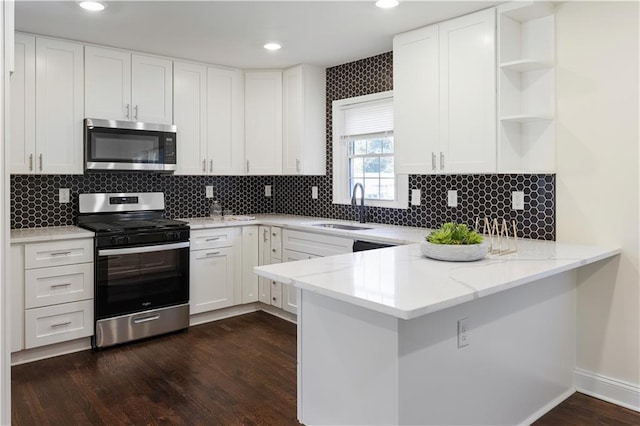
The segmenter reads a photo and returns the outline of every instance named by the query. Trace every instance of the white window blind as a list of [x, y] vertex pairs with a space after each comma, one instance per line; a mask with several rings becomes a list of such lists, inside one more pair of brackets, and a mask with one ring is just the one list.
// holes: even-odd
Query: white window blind
[[342, 139], [347, 139], [356, 136], [379, 134], [389, 132], [393, 132], [393, 98], [389, 98], [378, 101], [351, 105], [343, 109], [344, 115], [344, 126]]

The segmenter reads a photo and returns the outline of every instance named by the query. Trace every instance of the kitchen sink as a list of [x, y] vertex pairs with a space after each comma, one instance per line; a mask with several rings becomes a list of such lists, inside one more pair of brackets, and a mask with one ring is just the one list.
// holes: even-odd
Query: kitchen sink
[[331, 223], [323, 223], [319, 224], [315, 224], [311, 226], [315, 226], [325, 228], [344, 230], [354, 231], [363, 230], [367, 230], [372, 229], [371, 227], [359, 226], [341, 224]]

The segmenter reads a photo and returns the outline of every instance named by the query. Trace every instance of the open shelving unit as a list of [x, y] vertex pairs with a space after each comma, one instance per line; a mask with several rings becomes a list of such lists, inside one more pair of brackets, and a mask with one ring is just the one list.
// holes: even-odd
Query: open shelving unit
[[531, 1], [527, 2], [512, 2], [498, 7], [498, 171], [502, 173], [550, 173], [555, 172], [555, 27], [554, 5], [549, 2]]

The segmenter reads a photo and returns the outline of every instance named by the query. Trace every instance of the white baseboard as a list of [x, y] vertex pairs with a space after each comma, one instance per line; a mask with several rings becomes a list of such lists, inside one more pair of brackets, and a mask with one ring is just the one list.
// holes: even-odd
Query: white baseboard
[[632, 410], [640, 412], [640, 386], [604, 376], [596, 374], [577, 368], [574, 371], [574, 379], [576, 391]]
[[531, 415], [524, 421], [519, 425], [530, 425], [557, 406], [572, 395], [575, 391], [574, 388], [570, 388], [554, 399], [548, 403]]
[[87, 337], [70, 341], [19, 351], [11, 354], [11, 364], [12, 366], [41, 360], [54, 357], [91, 349], [91, 338]]

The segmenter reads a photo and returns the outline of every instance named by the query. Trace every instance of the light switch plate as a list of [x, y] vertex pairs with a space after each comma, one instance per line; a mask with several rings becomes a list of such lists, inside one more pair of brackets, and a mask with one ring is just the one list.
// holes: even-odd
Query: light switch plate
[[412, 189], [411, 192], [411, 205], [416, 206], [420, 206], [421, 204], [421, 190], [419, 189]]
[[316, 186], [312, 186], [312, 199], [317, 199], [318, 197], [318, 187]]
[[451, 207], [457, 207], [458, 205], [458, 197], [457, 190], [449, 190], [448, 193], [448, 206]]
[[522, 191], [513, 191], [512, 194], [512, 209], [515, 210], [524, 210], [524, 192]]
[[213, 198], [213, 186], [205, 186], [206, 199], [207, 198]]
[[265, 185], [265, 196], [267, 197], [271, 197], [272, 195], [272, 186], [270, 185]]
[[69, 203], [70, 201], [70, 189], [68, 188], [60, 188], [59, 191], [59, 202], [62, 203]]

